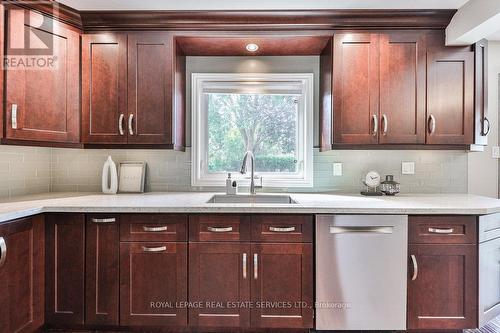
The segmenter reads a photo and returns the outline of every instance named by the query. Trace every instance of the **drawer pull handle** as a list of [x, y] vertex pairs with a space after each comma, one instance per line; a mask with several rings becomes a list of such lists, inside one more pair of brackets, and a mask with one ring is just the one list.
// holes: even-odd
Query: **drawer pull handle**
[[156, 247], [151, 248], [143, 246], [143, 248], [142, 246], [144, 252], [162, 252], [167, 250], [166, 246]]
[[0, 268], [4, 266], [6, 260], [7, 252], [7, 246], [4, 237], [0, 237]]
[[146, 232], [161, 232], [169, 230], [167, 226], [153, 227], [143, 226], [143, 230]]
[[242, 262], [243, 278], [246, 279], [247, 277], [247, 253], [244, 253], [242, 258]]
[[116, 218], [92, 218], [92, 222], [95, 223], [114, 223], [116, 222]]
[[220, 233], [229, 232], [233, 231], [233, 227], [210, 227], [210, 225], [207, 229], [208, 231], [213, 232]]
[[417, 279], [418, 275], [418, 263], [415, 255], [411, 255], [411, 257], [413, 265], [413, 272], [412, 279], [410, 280], [415, 281]]
[[272, 226], [268, 229], [272, 232], [291, 232], [295, 231], [295, 227], [272, 227]]
[[455, 231], [454, 230], [453, 228], [445, 228], [447, 229], [441, 228], [433, 228], [431, 227], [427, 229], [430, 233], [441, 234], [451, 234]]

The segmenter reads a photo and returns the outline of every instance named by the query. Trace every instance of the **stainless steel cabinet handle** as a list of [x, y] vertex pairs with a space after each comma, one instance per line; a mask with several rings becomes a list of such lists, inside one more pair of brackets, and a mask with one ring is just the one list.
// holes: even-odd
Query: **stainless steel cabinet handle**
[[383, 131], [382, 134], [385, 135], [387, 134], [388, 128], [388, 119], [386, 115], [384, 113], [382, 116], [383, 127]]
[[248, 254], [244, 253], [242, 258], [242, 262], [243, 278], [246, 279], [247, 277], [247, 255]]
[[143, 248], [142, 246], [144, 252], [162, 252], [167, 250], [166, 246], [157, 247], [151, 248], [143, 246]]
[[[484, 117], [483, 122], [484, 122], [483, 127], [483, 134], [481, 135], [485, 136], [489, 134], [490, 130], [490, 122], [488, 118], [486, 117]], [[484, 124], [487, 124], [488, 125], [486, 131], [484, 128]]]
[[168, 226], [153, 227], [143, 226], [143, 230], [147, 232], [159, 232], [166, 231], [168, 230]]
[[229, 232], [233, 231], [233, 227], [209, 227], [211, 226], [207, 227], [207, 230], [211, 232], [217, 232], [221, 233], [224, 232]]
[[333, 234], [357, 233], [367, 233], [388, 234], [392, 234], [393, 232], [393, 227], [391, 226], [371, 226], [373, 227], [367, 226], [330, 226], [330, 233]]
[[377, 135], [378, 131], [378, 119], [376, 115], [372, 115], [373, 123], [373, 131], [372, 135], [375, 136]]
[[269, 230], [273, 232], [291, 232], [295, 231], [295, 227], [271, 227], [273, 226], [269, 227]]
[[7, 246], [4, 237], [0, 237], [0, 268], [4, 266], [6, 260], [7, 252]]
[[116, 222], [116, 218], [92, 218], [92, 222], [95, 223], [112, 223]]
[[18, 128], [17, 119], [17, 113], [18, 105], [16, 104], [12, 104], [11, 109], [11, 125], [12, 129], [16, 129]]
[[118, 122], [119, 130], [119, 134], [123, 136], [125, 133], [124, 134], [123, 124], [124, 118], [124, 114], [122, 114], [124, 113], [120, 114]]
[[417, 260], [415, 255], [411, 255], [411, 257], [413, 265], [413, 272], [412, 279], [410, 280], [415, 281], [417, 279], [418, 275], [418, 265]]
[[452, 228], [434, 228], [430, 227], [429, 229], [428, 227], [428, 232], [432, 233], [441, 234], [450, 234], [454, 232], [454, 229]]
[[254, 266], [254, 279], [258, 279], [258, 255], [256, 252], [253, 256]]
[[436, 121], [435, 117], [431, 114], [429, 117], [429, 133], [432, 134], [435, 132], [436, 126]]
[[133, 126], [133, 122], [134, 114], [130, 114], [129, 117], [128, 121], [128, 125], [129, 135], [134, 135]]

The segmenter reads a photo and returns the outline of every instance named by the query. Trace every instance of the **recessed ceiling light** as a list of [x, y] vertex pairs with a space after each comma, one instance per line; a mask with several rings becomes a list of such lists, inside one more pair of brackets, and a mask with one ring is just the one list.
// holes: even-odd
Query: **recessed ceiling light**
[[260, 47], [256, 44], [254, 43], [250, 43], [246, 45], [246, 50], [250, 52], [256, 52], [259, 48]]

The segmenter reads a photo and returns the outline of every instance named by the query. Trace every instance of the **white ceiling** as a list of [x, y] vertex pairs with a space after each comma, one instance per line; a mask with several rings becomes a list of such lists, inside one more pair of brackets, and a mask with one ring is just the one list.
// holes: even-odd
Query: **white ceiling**
[[250, 10], [291, 9], [456, 9], [462, 6], [468, 0], [59, 0], [59, 2], [79, 10]]

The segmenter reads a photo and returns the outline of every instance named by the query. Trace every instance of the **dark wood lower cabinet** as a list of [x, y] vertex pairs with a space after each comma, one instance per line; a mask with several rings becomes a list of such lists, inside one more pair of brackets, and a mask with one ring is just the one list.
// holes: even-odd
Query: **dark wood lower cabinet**
[[117, 215], [100, 215], [87, 215], [86, 228], [86, 246], [85, 281], [86, 285], [85, 296], [85, 324], [90, 325], [119, 325], [119, 227], [118, 223], [119, 219]]
[[43, 216], [39, 215], [34, 217], [17, 220], [0, 225], [0, 246], [1, 250], [0, 271], [0, 332], [30, 333], [38, 330], [44, 324], [44, 277], [43, 273], [45, 261], [44, 242], [44, 229]]
[[467, 245], [463, 244], [457, 245], [419, 244], [421, 245], [410, 245], [409, 254], [414, 256], [413, 261], [410, 256], [410, 279], [408, 283], [408, 329], [454, 329], [477, 328], [477, 245]]
[[187, 309], [185, 305], [187, 298], [187, 243], [145, 242], [121, 242], [120, 247], [120, 325], [125, 326], [187, 326]]
[[196, 243], [189, 243], [189, 286], [190, 302], [201, 305], [198, 307], [192, 306], [189, 311], [189, 318], [190, 326], [201, 327], [250, 327], [250, 321], [250, 282], [251, 277], [250, 264], [250, 243]]
[[85, 214], [47, 214], [46, 219], [46, 323], [52, 326], [63, 325], [84, 325], [85, 277]]

